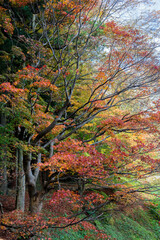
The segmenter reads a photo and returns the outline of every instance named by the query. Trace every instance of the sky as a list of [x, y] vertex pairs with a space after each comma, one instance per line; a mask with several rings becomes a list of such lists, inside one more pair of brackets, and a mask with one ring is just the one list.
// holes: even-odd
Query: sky
[[[157, 11], [159, 11], [160, 13], [160, 0], [152, 0], [152, 4], [149, 5], [151, 6], [147, 6], [144, 4], [140, 4], [138, 7], [137, 5], [136, 11], [139, 16], [143, 15], [148, 12]], [[152, 28], [154, 33], [155, 31], [155, 37], [154, 39], [156, 44], [160, 45], [160, 33], [159, 35], [160, 29], [160, 14], [159, 16], [159, 20], [158, 18], [156, 22], [156, 20], [152, 22]]]
[[[127, 11], [125, 15], [125, 21], [127, 16], [127, 18], [129, 23], [134, 22], [138, 24], [142, 27], [143, 23], [147, 23], [149, 19], [148, 14], [149, 12], [150, 20], [151, 20], [149, 24], [146, 28], [144, 24], [144, 28], [143, 28], [146, 33], [151, 34], [154, 36], [154, 42], [160, 45], [160, 0], [152, 0], [150, 4], [149, 5], [144, 3], [139, 4], [135, 7], [130, 8], [130, 11]], [[153, 19], [151, 12], [153, 12], [154, 11], [159, 11], [159, 18], [157, 18], [156, 21], [154, 17]]]
[[[159, 19], [158, 19], [155, 21], [153, 20], [150, 26], [150, 28], [149, 30], [149, 26], [146, 30], [148, 34], [149, 32], [150, 31], [151, 35], [155, 37], [153, 39], [152, 37], [152, 42], [155, 43], [156, 47], [156, 50], [159, 55], [160, 51], [160, 14], [159, 15]], [[145, 4], [140, 4], [140, 6], [137, 6], [137, 10], [135, 11], [140, 15], [138, 16], [142, 16], [147, 12], [158, 11], [160, 12], [160, 0], [155, 0], [151, 1], [154, 2], [149, 6], [147, 8]], [[159, 60], [160, 62], [160, 57]]]
[[143, 3], [139, 4], [138, 5], [134, 7], [132, 6], [128, 12], [128, 8], [125, 13], [125, 15], [121, 18], [123, 19], [127, 19], [125, 18], [132, 20], [136, 20], [136, 19], [141, 17], [143, 14], [143, 16], [148, 12], [156, 11], [159, 10], [160, 12], [160, 0], [147, 0], [151, 2], [150, 4]]
[[154, 7], [155, 8], [159, 10], [160, 10], [160, 1], [158, 0], [153, 1], [155, 2]]
[[[124, 9], [124, 12], [122, 16], [117, 15], [117, 21], [121, 22], [123, 24], [127, 24], [131, 25], [136, 26], [136, 28], [140, 27], [140, 29], [143, 29], [144, 33], [151, 37], [152, 40], [150, 41], [155, 44], [158, 55], [160, 52], [160, 0], [147, 0], [151, 2], [149, 5], [145, 3], [138, 4], [138, 5], [134, 7], [132, 6], [129, 11], [129, 9]], [[155, 11], [159, 11], [159, 17], [153, 17], [152, 12]], [[160, 62], [160, 58], [159, 56], [159, 60]]]
[[138, 6], [136, 7], [139, 8], [139, 11], [144, 11], [148, 10], [146, 11], [156, 10], [160, 10], [160, 0], [152, 0], [152, 4], [151, 2], [150, 6], [146, 6], [146, 4], [141, 4]]
[[[130, 14], [132, 14], [132, 18], [133, 17], [137, 18], [136, 17], [141, 15], [142, 14], [146, 12], [150, 12], [156, 10], [160, 10], [160, 0], [152, 0], [151, 3], [152, 4], [147, 5], [149, 4], [142, 3], [137, 5], [134, 9], [132, 7]], [[133, 13], [134, 11], [134, 15]]]

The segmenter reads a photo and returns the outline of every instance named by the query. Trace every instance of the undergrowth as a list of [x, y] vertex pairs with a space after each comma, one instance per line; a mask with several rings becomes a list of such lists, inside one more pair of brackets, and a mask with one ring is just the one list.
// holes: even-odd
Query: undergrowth
[[[160, 227], [158, 221], [155, 216], [155, 212], [151, 211], [151, 209], [143, 209], [139, 207], [133, 210], [129, 214], [124, 212], [113, 212], [112, 214], [106, 213], [102, 219], [96, 220], [94, 222], [95, 228], [109, 236], [103, 239], [120, 240], [160, 240]], [[97, 240], [96, 232], [83, 229], [76, 231], [72, 229], [68, 230], [64, 230], [59, 231], [59, 230], [50, 231], [47, 239], [56, 240], [75, 240], [90, 239]], [[85, 238], [89, 235], [93, 237]]]

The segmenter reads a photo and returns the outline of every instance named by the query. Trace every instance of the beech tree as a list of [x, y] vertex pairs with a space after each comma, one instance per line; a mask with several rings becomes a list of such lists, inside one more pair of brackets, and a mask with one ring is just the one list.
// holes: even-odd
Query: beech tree
[[[54, 191], [50, 204], [59, 207], [62, 199], [70, 199], [67, 203], [73, 205], [73, 211], [80, 209], [87, 215], [87, 211], [92, 203], [92, 211], [99, 209], [96, 204], [100, 202], [100, 208], [109, 202], [99, 194], [89, 191], [85, 194], [86, 189], [94, 187], [101, 189], [114, 188], [115, 183], [110, 180], [113, 175], [118, 176], [129, 173], [133, 173], [138, 177], [157, 169], [159, 160], [148, 155], [149, 151], [158, 148], [159, 120], [159, 102], [156, 98], [153, 104], [150, 96], [158, 91], [159, 83], [159, 65], [156, 55], [155, 46], [147, 35], [135, 27], [118, 23], [114, 20], [114, 16], [118, 16], [124, 9], [140, 2], [127, 0], [121, 1], [117, 0], [65, 1], [31, 1], [2, 1], [0, 11], [3, 12], [1, 28], [2, 42], [1, 41], [3, 64], [0, 87], [1, 95], [1, 128], [5, 133], [2, 139], [2, 164], [12, 161], [16, 162], [17, 182], [17, 209], [24, 211], [25, 191], [25, 180], [29, 196], [29, 209], [32, 214], [40, 212], [42, 208], [44, 197], [50, 190]], [[66, 226], [74, 224], [80, 221], [71, 219], [62, 217], [51, 219], [49, 224], [45, 222], [44, 226], [55, 226], [62, 223]], [[127, 106], [142, 104], [147, 97], [150, 102], [150, 106], [128, 111]], [[146, 134], [146, 139], [152, 136], [152, 141], [148, 144], [140, 139], [141, 134]], [[132, 141], [126, 140], [127, 134]], [[4, 152], [6, 152], [5, 160], [3, 160]], [[36, 188], [39, 180], [40, 188]], [[103, 145], [103, 151], [98, 149]], [[4, 220], [2, 225], [7, 226]], [[6, 169], [2, 169], [4, 174]]]

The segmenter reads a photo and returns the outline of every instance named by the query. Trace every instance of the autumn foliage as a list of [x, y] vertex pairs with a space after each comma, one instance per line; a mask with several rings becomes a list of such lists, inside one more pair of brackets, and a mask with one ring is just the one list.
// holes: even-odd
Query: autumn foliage
[[160, 104], [157, 94], [159, 87], [159, 64], [155, 47], [148, 35], [134, 25], [120, 23], [115, 20], [117, 15], [122, 13], [124, 8], [131, 7], [138, 1], [104, 1], [90, 0], [74, 1], [66, 0], [62, 1], [10, 0], [0, 2], [1, 37], [0, 44], [1, 49], [0, 56], [2, 63], [0, 79], [0, 110], [1, 122], [0, 129], [2, 133], [0, 163], [0, 179], [2, 196], [11, 190], [15, 197], [15, 208], [10, 211], [3, 211], [5, 200], [2, 199], [1, 209], [1, 231], [10, 231], [13, 238], [17, 237], [30, 238], [34, 236], [38, 238], [46, 234], [46, 229], [66, 229], [71, 228], [75, 231], [86, 229], [90, 231], [84, 239], [109, 239], [111, 238], [95, 227], [94, 220], [101, 216], [108, 206], [112, 203], [124, 205], [135, 197], [131, 195], [139, 189], [126, 183], [123, 178], [135, 180], [159, 170], [159, 160], [158, 155], [159, 143]]

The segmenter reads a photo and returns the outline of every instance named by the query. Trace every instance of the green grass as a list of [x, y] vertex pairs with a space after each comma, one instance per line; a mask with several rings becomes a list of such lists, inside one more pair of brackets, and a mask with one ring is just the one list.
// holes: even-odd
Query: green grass
[[[97, 229], [102, 231], [109, 236], [111, 240], [160, 240], [160, 227], [159, 223], [160, 219], [160, 202], [158, 197], [154, 196], [151, 199], [149, 194], [145, 194], [144, 198], [146, 197], [147, 200], [144, 208], [137, 202], [137, 206], [133, 207], [131, 206], [127, 208], [129, 210], [119, 211], [114, 210], [116, 206], [112, 204], [104, 209], [107, 211], [108, 207], [111, 211], [108, 213], [106, 212], [103, 216], [103, 218], [95, 221], [94, 223]], [[49, 237], [53, 240], [82, 240], [86, 235], [90, 234], [94, 235], [93, 231], [79, 230], [75, 232], [75, 231], [71, 229], [67, 231], [63, 230], [59, 231], [59, 230], [50, 231], [51, 236]], [[148, 186], [153, 186], [152, 190], [153, 190], [152, 194], [154, 193], [160, 196], [159, 183], [154, 181], [152, 182], [147, 182]], [[140, 181], [135, 183], [131, 181], [128, 183], [135, 187], [138, 183], [139, 187], [144, 187], [146, 183]], [[45, 238], [40, 238], [43, 239]]]
[[[160, 227], [156, 218], [155, 220], [155, 214], [154, 214], [149, 210], [144, 210], [139, 208], [134, 210], [131, 214], [127, 214], [120, 212], [114, 212], [111, 214], [105, 214], [101, 220], [96, 220], [95, 223], [97, 230], [101, 230], [109, 236], [111, 240], [159, 240], [160, 238]], [[68, 231], [64, 230], [58, 231], [60, 230], [54, 230], [54, 232], [50, 232], [51, 235], [50, 238], [56, 240], [80, 240], [84, 239], [84, 236], [89, 234], [87, 233], [94, 233], [91, 231], [79, 230], [75, 232], [72, 229]]]
[[52, 233], [50, 237], [53, 240], [70, 240], [83, 239], [86, 233], [85, 231], [78, 231], [76, 232], [72, 230], [67, 231], [63, 230], [60, 231], [56, 230], [53, 232]]

